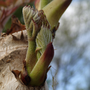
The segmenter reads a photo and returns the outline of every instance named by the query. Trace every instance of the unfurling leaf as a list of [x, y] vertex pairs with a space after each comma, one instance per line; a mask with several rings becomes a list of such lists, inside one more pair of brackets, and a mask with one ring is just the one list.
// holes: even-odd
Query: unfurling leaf
[[9, 34], [10, 34], [20, 31], [25, 30], [26, 29], [24, 24], [23, 26], [18, 19], [19, 18], [17, 18], [14, 16], [12, 16], [12, 21], [11, 28], [6, 31], [7, 36]]

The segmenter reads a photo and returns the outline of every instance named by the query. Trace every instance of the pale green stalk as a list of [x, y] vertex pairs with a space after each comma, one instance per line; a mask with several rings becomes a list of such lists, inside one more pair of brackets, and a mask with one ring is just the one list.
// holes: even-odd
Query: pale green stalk
[[73, 0], [54, 0], [51, 2], [43, 8], [45, 14], [51, 26], [51, 28], [56, 27], [58, 24], [58, 22], [60, 18], [67, 8], [71, 2]]

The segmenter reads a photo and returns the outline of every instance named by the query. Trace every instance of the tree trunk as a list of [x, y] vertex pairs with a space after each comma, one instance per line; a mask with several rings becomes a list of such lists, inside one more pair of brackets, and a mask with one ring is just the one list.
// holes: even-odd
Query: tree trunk
[[17, 70], [21, 71], [23, 67], [23, 60], [25, 60], [27, 48], [28, 46], [26, 30], [22, 31], [16, 32], [11, 35], [5, 35], [1, 37], [0, 38], [0, 90], [48, 90], [46, 82], [45, 82], [44, 86], [38, 87], [33, 87], [27, 86], [21, 83], [15, 76], [12, 72], [12, 70]]

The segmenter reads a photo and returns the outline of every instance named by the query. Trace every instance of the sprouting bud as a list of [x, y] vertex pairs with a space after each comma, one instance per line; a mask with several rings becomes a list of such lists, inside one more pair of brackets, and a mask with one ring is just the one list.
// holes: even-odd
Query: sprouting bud
[[27, 30], [29, 28], [31, 21], [33, 17], [36, 13], [37, 11], [30, 7], [30, 6], [27, 6], [23, 7], [23, 16], [26, 28]]
[[[42, 25], [41, 29], [37, 36], [36, 41], [37, 45], [37, 49], [40, 48], [40, 51], [39, 49], [37, 53], [40, 53], [40, 56], [43, 54], [47, 46], [51, 41], [52, 43], [52, 34], [49, 27], [47, 26], [49, 25], [44, 26], [46, 25]], [[39, 59], [39, 56], [38, 57]]]
[[[27, 85], [29, 83], [29, 85], [33, 86], [36, 85], [34, 86], [39, 86], [43, 83], [44, 83], [48, 68], [49, 65], [53, 57], [54, 53], [54, 51], [52, 43], [52, 36], [51, 27], [43, 11], [43, 10], [38, 11], [36, 10], [35, 10], [29, 6], [25, 6], [23, 9], [23, 14], [26, 27], [28, 38], [28, 48], [25, 61], [26, 61], [26, 70], [22, 71], [21, 75], [22, 77], [22, 81]], [[28, 83], [27, 82], [27, 78], [29, 79], [30, 76], [30, 79]], [[42, 79], [41, 81], [39, 80]], [[40, 82], [39, 84], [37, 83]], [[42, 49], [39, 49], [40, 48]]]
[[42, 23], [43, 22], [45, 17], [47, 16], [44, 15], [44, 11], [42, 10], [39, 11], [35, 9], [30, 7], [31, 6], [25, 6], [23, 9], [23, 15], [26, 28], [28, 30], [32, 29], [32, 21], [31, 23], [32, 19], [36, 24], [38, 24], [39, 27], [41, 27]]
[[48, 67], [50, 63], [51, 62], [54, 55], [54, 49], [52, 43], [50, 42], [47, 46], [44, 52], [41, 56], [40, 58], [37, 62], [30, 74], [30, 76], [31, 80], [30, 85], [35, 86], [39, 86], [43, 84], [46, 78], [45, 78], [47, 73]]

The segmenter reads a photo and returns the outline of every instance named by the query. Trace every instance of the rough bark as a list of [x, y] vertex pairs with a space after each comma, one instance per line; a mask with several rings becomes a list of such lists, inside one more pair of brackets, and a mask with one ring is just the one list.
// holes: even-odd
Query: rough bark
[[27, 46], [28, 48], [27, 43], [27, 37], [26, 30], [24, 30], [23, 33], [21, 31], [14, 33], [11, 35], [7, 35], [0, 37], [0, 90], [48, 90], [47, 85], [45, 82], [44, 86], [40, 87], [34, 87], [26, 86], [17, 80], [12, 72], [12, 70], [17, 70], [21, 71], [23, 67], [23, 60], [24, 60], [26, 56]]

